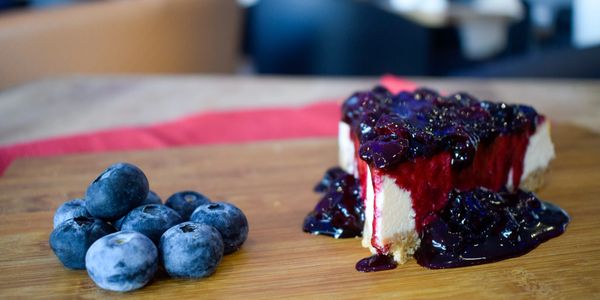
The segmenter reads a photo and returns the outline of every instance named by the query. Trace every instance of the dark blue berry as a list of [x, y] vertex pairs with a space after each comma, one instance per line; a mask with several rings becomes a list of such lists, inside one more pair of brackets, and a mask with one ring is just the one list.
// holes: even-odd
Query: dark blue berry
[[183, 221], [189, 220], [191, 215], [197, 207], [201, 205], [210, 203], [210, 200], [205, 196], [197, 192], [193, 191], [180, 191], [170, 196], [167, 200], [165, 205], [173, 209], [182, 217]]
[[53, 230], [49, 238], [50, 247], [65, 267], [73, 269], [85, 269], [85, 256], [88, 249], [96, 240], [108, 234], [115, 232], [114, 227], [98, 219], [79, 216], [60, 223], [58, 227]]
[[112, 224], [118, 231], [121, 230], [121, 226], [127, 215], [124, 216], [115, 221], [111, 221]]
[[[162, 205], [162, 202], [160, 198], [155, 192], [149, 190], [148, 195], [144, 201], [140, 204], [140, 206], [148, 204], [153, 204]], [[121, 230], [121, 225], [123, 221], [127, 215], [126, 215], [115, 221], [112, 221], [113, 226], [118, 230]]]
[[152, 279], [158, 268], [158, 252], [156, 247], [153, 242], [144, 235], [134, 231], [119, 231], [99, 239], [90, 247], [85, 257], [86, 267], [88, 274], [95, 283], [100, 287], [107, 290], [122, 292], [131, 291], [143, 287]]
[[120, 230], [135, 231], [142, 233], [152, 240], [156, 244], [158, 244], [161, 236], [164, 232], [173, 226], [182, 222], [183, 221], [180, 215], [172, 209], [164, 205], [148, 204], [136, 208], [126, 215], [120, 226]]
[[154, 192], [150, 190], [148, 193], [146, 199], [139, 205], [152, 204], [158, 204], [158, 205], [162, 204], [162, 201], [160, 197]]
[[118, 163], [109, 167], [92, 182], [89, 186], [86, 193], [86, 208], [92, 216], [108, 220], [117, 220], [126, 214], [132, 209], [140, 205], [147, 197], [149, 189], [148, 185], [148, 181], [144, 173], [136, 166], [126, 163]]
[[198, 206], [191, 216], [190, 221], [209, 225], [214, 227], [220, 232], [223, 239], [224, 247], [224, 253], [229, 254], [235, 252], [240, 248], [247, 238], [249, 229], [247, 219], [243, 212], [233, 204], [222, 202], [216, 202]]
[[59, 206], [55, 212], [53, 220], [53, 229], [57, 228], [60, 224], [69, 219], [77, 217], [91, 217], [87, 211], [85, 207], [85, 201], [82, 199], [73, 199], [66, 202]]
[[161, 237], [159, 246], [161, 259], [166, 270], [170, 277], [193, 278], [200, 278], [209, 276], [214, 273], [222, 258], [224, 253], [224, 245], [221, 235], [218, 230], [211, 226], [203, 224], [191, 222], [186, 222], [175, 226], [166, 231]]

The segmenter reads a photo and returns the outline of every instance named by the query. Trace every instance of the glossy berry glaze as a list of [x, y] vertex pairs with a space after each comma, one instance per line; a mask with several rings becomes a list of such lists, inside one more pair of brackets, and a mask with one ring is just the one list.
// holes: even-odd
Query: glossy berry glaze
[[433, 269], [448, 268], [482, 264], [522, 255], [535, 248], [540, 244], [563, 233], [569, 221], [569, 216], [560, 208], [550, 203], [541, 201], [532, 193], [519, 190], [513, 193], [505, 191], [498, 193], [482, 188], [478, 188], [467, 192], [453, 191], [450, 195], [447, 205], [436, 218], [425, 227], [421, 234], [421, 244], [414, 256], [420, 265]]
[[328, 235], [337, 238], [345, 238], [361, 236], [364, 223], [364, 211], [363, 202], [359, 195], [359, 186], [354, 176], [345, 172], [337, 166], [328, 170], [321, 181], [315, 186], [314, 191], [324, 194], [314, 209], [305, 219], [303, 227], [303, 231], [317, 234]]
[[[431, 221], [425, 225], [420, 234], [421, 243], [414, 256], [420, 265], [434, 269], [460, 267], [493, 262], [525, 254], [544, 242], [563, 233], [569, 221], [569, 216], [560, 208], [550, 203], [541, 201], [532, 193], [519, 190], [512, 192], [505, 191], [496, 192], [483, 188], [477, 188], [462, 192], [454, 189], [449, 195], [445, 207], [431, 217]], [[354, 177], [338, 168], [331, 168], [314, 190], [325, 194], [314, 210], [305, 218], [304, 231], [332, 236], [338, 238], [360, 236], [362, 229], [363, 212], [362, 199], [357, 198], [359, 186]], [[360, 260], [356, 265], [356, 269], [363, 272], [383, 271], [396, 268], [396, 264], [391, 256], [380, 253]]]
[[458, 93], [445, 97], [431, 90], [422, 88], [412, 92], [403, 92], [393, 95], [383, 87], [377, 87], [370, 91], [356, 93], [344, 102], [342, 107], [343, 121], [350, 125], [359, 146], [359, 155], [366, 162], [378, 168], [388, 170], [405, 161], [422, 157], [429, 158], [440, 152], [446, 152], [450, 154], [452, 168], [459, 170], [471, 166], [478, 146], [488, 144], [494, 141], [496, 137], [503, 135], [521, 134], [525, 135], [532, 133], [543, 119], [532, 107], [524, 105], [513, 105], [478, 100], [465, 93]]
[[[380, 188], [383, 175], [393, 178], [398, 186], [411, 192], [415, 214], [415, 226], [421, 240], [420, 248], [415, 255], [419, 264], [431, 268], [447, 268], [491, 262], [524, 254], [546, 240], [561, 234], [564, 230], [569, 219], [565, 212], [551, 204], [539, 201], [533, 194], [517, 190], [512, 194], [504, 189], [510, 179], [512, 186], [518, 188], [523, 170], [524, 155], [531, 135], [544, 118], [529, 106], [480, 101], [462, 92], [444, 98], [433, 91], [424, 89], [392, 95], [383, 87], [377, 87], [371, 91], [356, 93], [343, 104], [343, 121], [350, 124], [357, 157], [358, 182], [340, 169], [330, 169], [315, 190], [326, 193], [313, 212], [308, 215], [304, 224], [304, 231], [340, 237], [357, 236], [361, 234], [366, 186], [366, 170], [371, 169], [375, 196]], [[357, 270], [368, 272], [394, 268], [395, 264], [384, 244], [373, 234], [371, 243], [378, 250], [378, 254], [360, 261], [356, 265]], [[373, 218], [372, 229], [376, 232], [378, 218]], [[377, 200], [373, 209], [377, 212]], [[508, 178], [511, 169], [513, 178]]]
[[357, 262], [355, 267], [358, 271], [365, 272], [374, 272], [394, 269], [397, 267], [397, 263], [394, 261], [392, 256], [385, 255], [381, 254], [377, 254], [372, 256], [364, 258]]

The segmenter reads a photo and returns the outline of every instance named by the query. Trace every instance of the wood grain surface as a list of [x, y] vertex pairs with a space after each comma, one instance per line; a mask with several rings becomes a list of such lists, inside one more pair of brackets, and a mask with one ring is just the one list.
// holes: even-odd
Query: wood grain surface
[[[600, 160], [600, 135], [586, 130], [565, 124], [554, 124], [552, 134], [556, 144], [557, 158], [553, 163], [540, 197], [558, 204], [571, 214], [572, 221], [565, 234], [544, 244], [525, 256], [485, 265], [445, 270], [428, 270], [411, 261], [394, 270], [376, 273], [361, 273], [354, 270], [354, 263], [368, 254], [357, 239], [338, 240], [302, 233], [301, 226], [304, 217], [318, 199], [311, 189], [326, 168], [336, 163], [336, 142], [332, 139], [286, 141], [137, 152], [112, 153], [20, 160], [14, 163], [0, 180], [0, 298], [16, 297], [27, 298], [110, 298], [120, 296], [134, 296], [161, 299], [194, 298], [357, 298], [430, 299], [434, 298], [547, 299], [591, 299], [600, 297]], [[50, 249], [48, 243], [54, 209], [61, 203], [71, 198], [83, 196], [88, 183], [107, 166], [115, 161], [127, 161], [139, 165], [146, 173], [153, 189], [164, 198], [179, 190], [190, 189], [201, 191], [213, 199], [225, 199], [241, 207], [247, 215], [251, 226], [249, 238], [241, 250], [225, 257], [214, 276], [201, 280], [178, 280], [168, 278], [162, 273], [145, 288], [131, 293], [123, 294], [104, 291], [96, 287], [84, 271], [71, 271], [63, 268]]]

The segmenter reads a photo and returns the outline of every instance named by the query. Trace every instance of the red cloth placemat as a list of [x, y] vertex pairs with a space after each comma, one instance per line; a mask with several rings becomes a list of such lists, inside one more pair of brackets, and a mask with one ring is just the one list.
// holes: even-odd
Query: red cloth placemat
[[[76, 153], [85, 153], [126, 150], [153, 149], [177, 146], [243, 142], [310, 137], [320, 137], [335, 136], [337, 132], [337, 124], [340, 118], [340, 101], [324, 101], [301, 107], [289, 107], [213, 112], [204, 112], [164, 123], [142, 127], [127, 127], [46, 139], [0, 147], [0, 176], [15, 158], [49, 156]], [[381, 77], [380, 83], [395, 93], [405, 89], [415, 89], [414, 83], [389, 75]]]

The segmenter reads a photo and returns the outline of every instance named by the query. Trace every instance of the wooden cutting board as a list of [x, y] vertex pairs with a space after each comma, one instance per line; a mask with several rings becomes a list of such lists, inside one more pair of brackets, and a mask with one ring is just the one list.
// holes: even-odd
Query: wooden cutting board
[[127, 161], [138, 165], [146, 172], [153, 190], [164, 198], [177, 191], [185, 189], [199, 190], [213, 199], [230, 201], [241, 207], [248, 217], [251, 228], [249, 238], [241, 250], [224, 258], [215, 275], [202, 280], [175, 280], [161, 274], [145, 288], [125, 295], [162, 299], [171, 298], [270, 298], [295, 297], [318, 298], [364, 298], [377, 297], [417, 299], [450, 298], [591, 299], [600, 296], [600, 136], [576, 127], [561, 124], [553, 126], [552, 134], [556, 145], [557, 157], [547, 178], [547, 184], [539, 194], [542, 198], [558, 204], [571, 214], [572, 221], [565, 234], [544, 244], [525, 256], [485, 265], [445, 270], [428, 270], [411, 261], [394, 270], [376, 273], [361, 273], [354, 270], [355, 262], [368, 255], [358, 239], [337, 240], [327, 237], [310, 235], [302, 232], [301, 225], [304, 217], [319, 199], [311, 189], [327, 167], [336, 164], [336, 143], [334, 139], [305, 140], [119, 153], [97, 154], [21, 160], [14, 163], [0, 180], [0, 298], [11, 296], [47, 298], [82, 297], [104, 298], [123, 295], [98, 289], [84, 271], [71, 271], [62, 267], [49, 248], [48, 237], [52, 229], [53, 212], [59, 204], [71, 198], [83, 196], [87, 186], [106, 166], [118, 161]]

